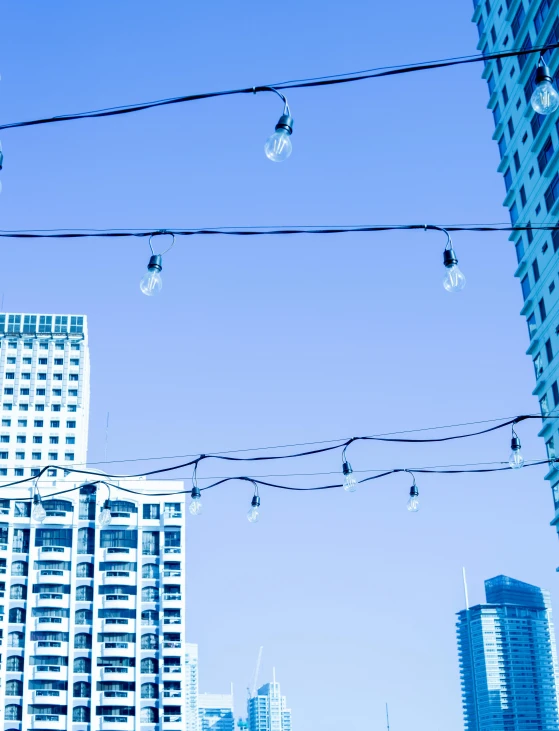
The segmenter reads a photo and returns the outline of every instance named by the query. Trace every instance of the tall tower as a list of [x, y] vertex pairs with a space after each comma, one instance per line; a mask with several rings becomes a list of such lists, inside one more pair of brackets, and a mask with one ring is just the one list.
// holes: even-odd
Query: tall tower
[[[530, 99], [535, 86], [535, 72], [538, 61], [537, 53], [486, 62], [482, 76], [487, 82], [490, 96], [488, 106], [493, 115], [495, 126], [493, 138], [497, 143], [501, 160], [497, 170], [503, 174], [506, 193], [503, 204], [508, 209], [512, 225], [557, 225], [559, 210], [559, 111], [547, 116], [540, 115], [531, 108]], [[539, 399], [542, 416], [559, 414], [559, 308], [557, 304], [559, 293], [559, 232], [529, 231], [515, 232], [509, 237], [515, 246], [518, 265], [515, 274], [520, 281], [524, 304], [521, 311], [527, 322], [529, 343], [527, 353], [533, 361], [536, 383], [533, 393]], [[473, 22], [477, 25], [479, 36], [478, 49], [484, 53], [536, 47], [559, 42], [559, 0], [474, 0]], [[549, 460], [559, 456], [559, 420], [544, 418], [540, 435], [545, 441]], [[559, 471], [550, 469], [545, 478], [551, 482], [556, 514], [554, 524], [559, 527]], [[553, 76], [558, 74], [559, 51], [555, 50], [544, 55]]]
[[89, 357], [86, 316], [77, 315], [0, 314], [0, 480], [10, 480], [35, 475], [47, 464], [51, 465], [48, 476], [55, 477], [62, 471], [55, 465], [85, 464], [87, 456], [90, 386]]
[[201, 725], [200, 731], [235, 731], [233, 692], [230, 694], [216, 694], [208, 693], [200, 694], [198, 700]]
[[274, 669], [273, 682], [266, 684], [259, 688], [256, 695], [251, 696], [248, 700], [248, 717], [249, 731], [291, 731], [291, 710], [287, 708], [286, 697], [281, 695], [280, 684], [276, 682]]
[[112, 514], [111, 522], [101, 529], [95, 521], [109, 493], [105, 484], [90, 485], [59, 478], [38, 482], [47, 516], [41, 524], [31, 517], [32, 487], [5, 487], [0, 527], [0, 586], [2, 598], [0, 609], [0, 710], [4, 729], [23, 731], [35, 729], [82, 731], [198, 731], [198, 675], [196, 646], [185, 642], [185, 499], [182, 482], [132, 480], [112, 481], [109, 506]]
[[458, 613], [457, 632], [465, 727], [466, 731], [526, 731], [538, 728], [544, 731], [555, 731], [559, 730], [558, 675], [554, 633], [549, 595], [547, 591], [505, 576], [499, 576], [485, 582], [486, 604], [473, 606]]

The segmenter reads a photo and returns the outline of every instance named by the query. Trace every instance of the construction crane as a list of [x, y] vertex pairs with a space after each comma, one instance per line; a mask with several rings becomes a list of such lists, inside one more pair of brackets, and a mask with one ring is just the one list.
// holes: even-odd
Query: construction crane
[[257, 687], [261, 664], [263, 650], [263, 646], [260, 646], [257, 661], [256, 666], [252, 680], [251, 688], [247, 688], [248, 697], [250, 698], [255, 696], [256, 694]]

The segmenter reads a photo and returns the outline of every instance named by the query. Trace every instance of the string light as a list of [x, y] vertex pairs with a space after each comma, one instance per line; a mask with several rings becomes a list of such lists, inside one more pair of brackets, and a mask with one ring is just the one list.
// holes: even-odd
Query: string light
[[258, 484], [254, 481], [255, 491], [251, 501], [251, 506], [247, 514], [247, 518], [250, 523], [254, 523], [259, 521], [260, 515], [259, 509], [260, 507], [260, 497], [258, 493]]
[[268, 159], [274, 162], [281, 162], [287, 159], [292, 153], [292, 146], [291, 137], [293, 129], [293, 120], [286, 97], [274, 88], [270, 86], [270, 90], [276, 93], [284, 101], [284, 109], [275, 128], [275, 132], [267, 139], [265, 146], [265, 153]]
[[41, 524], [46, 518], [46, 511], [42, 503], [41, 497], [38, 490], [37, 484], [35, 482], [35, 488], [33, 498], [32, 518]]
[[440, 228], [447, 236], [447, 241], [443, 255], [443, 263], [447, 271], [443, 283], [445, 290], [449, 292], [457, 292], [463, 290], [466, 284], [466, 278], [458, 266], [458, 260], [452, 245], [452, 241], [449, 233], [445, 228]]
[[353, 475], [353, 470], [350, 463], [346, 460], [346, 452], [347, 446], [343, 448], [342, 457], [342, 472], [344, 476], [343, 485], [345, 492], [355, 492], [357, 488], [357, 482]]
[[413, 473], [408, 470], [404, 470], [412, 476], [413, 482], [412, 486], [410, 487], [409, 498], [407, 502], [407, 508], [409, 512], [417, 512], [420, 506], [419, 499], [419, 492], [416, 483], [415, 477]]
[[146, 273], [142, 278], [140, 282], [140, 288], [143, 294], [147, 296], [153, 296], [159, 294], [163, 285], [162, 279], [160, 273], [162, 269], [162, 256], [168, 252], [173, 246], [175, 242], [175, 234], [168, 234], [172, 236], [172, 242], [166, 251], [161, 254], [155, 254], [151, 243], [154, 236], [161, 235], [166, 235], [165, 231], [153, 233], [149, 238], [149, 245], [151, 254]]
[[514, 423], [512, 427], [511, 449], [511, 453], [509, 457], [509, 464], [512, 469], [517, 469], [521, 468], [524, 464], [524, 458], [521, 452], [521, 445], [520, 440], [517, 435], [514, 428]]
[[531, 105], [538, 114], [544, 115], [548, 115], [554, 112], [559, 106], [559, 94], [553, 85], [553, 78], [548, 67], [541, 55], [536, 69], [535, 80], [536, 87], [531, 97]]
[[104, 527], [110, 524], [112, 520], [112, 515], [110, 507], [110, 486], [107, 482], [102, 482], [107, 486], [108, 492], [108, 497], [104, 502], [98, 518], [98, 524], [100, 527]]
[[193, 475], [192, 482], [193, 480], [193, 486], [191, 492], [191, 502], [189, 505], [189, 511], [191, 515], [196, 516], [202, 513], [203, 506], [201, 500], [201, 493], [197, 483], [197, 470], [198, 462], [196, 462], [194, 466]]

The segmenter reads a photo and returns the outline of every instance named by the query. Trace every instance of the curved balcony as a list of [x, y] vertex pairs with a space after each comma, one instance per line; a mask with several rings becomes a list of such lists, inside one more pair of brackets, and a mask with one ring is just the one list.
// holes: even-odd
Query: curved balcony
[[106, 642], [101, 645], [101, 656], [106, 657], [135, 657], [135, 643], [121, 642]]
[[184, 513], [175, 511], [171, 511], [163, 513], [163, 522], [164, 526], [171, 526], [182, 527], [184, 520]]
[[99, 698], [98, 705], [114, 705], [118, 706], [127, 705], [131, 706], [135, 704], [135, 693], [131, 691], [105, 691], [100, 693], [99, 694]]
[[101, 560], [106, 561], [118, 561], [137, 562], [137, 549], [133, 548], [115, 547], [107, 548], [102, 549], [102, 556]]
[[163, 728], [166, 731], [179, 731], [182, 727], [182, 716], [178, 714], [164, 714], [163, 717]]
[[32, 730], [33, 729], [65, 729], [66, 727], [67, 715], [37, 714], [30, 716]]
[[69, 618], [56, 617], [52, 617], [38, 617], [34, 618], [34, 629], [38, 631], [56, 631], [69, 632]]
[[105, 681], [126, 681], [133, 680], [135, 668], [127, 667], [110, 667], [103, 667], [99, 668], [101, 671], [101, 678]]
[[183, 617], [163, 617], [163, 625], [169, 626], [169, 630], [172, 626], [172, 631], [176, 631], [178, 632], [182, 630], [184, 621]]
[[111, 618], [101, 620], [101, 627], [103, 632], [135, 632], [135, 620], [130, 618]]
[[102, 581], [103, 585], [118, 585], [135, 586], [137, 582], [137, 576], [136, 572], [124, 571], [106, 571], [102, 573]]
[[33, 643], [34, 647], [34, 655], [58, 655], [68, 657], [69, 644], [68, 642], [50, 641], [37, 641]]
[[128, 609], [135, 609], [136, 605], [135, 601], [136, 597], [134, 595], [122, 594], [107, 594], [102, 596], [103, 602], [103, 607], [106, 608], [121, 609], [119, 608]]
[[67, 705], [68, 695], [67, 691], [59, 690], [34, 690], [32, 693], [32, 702], [35, 704], [41, 704], [45, 705], [48, 704]]
[[115, 731], [132, 731], [134, 727], [135, 716], [103, 716], [99, 717], [100, 723], [100, 727], [103, 731], [109, 729]]
[[41, 570], [33, 570], [29, 572], [30, 583], [34, 584], [37, 583], [45, 584], [51, 582], [61, 584], [70, 584], [71, 580], [71, 576], [70, 571], [49, 569], [45, 569]]
[[178, 665], [171, 665], [165, 666], [164, 664], [163, 669], [163, 674], [166, 675], [173, 674], [177, 675], [181, 673], [182, 671], [182, 666]]
[[67, 680], [68, 672], [68, 667], [59, 665], [33, 665], [33, 678], [38, 680], [42, 679], [47, 680]]
[[34, 606], [38, 607], [61, 608], [69, 608], [70, 604], [70, 595], [56, 592], [45, 592], [32, 595], [35, 597]]
[[45, 546], [39, 547], [39, 556], [42, 560], [46, 560], [50, 559], [60, 561], [71, 561], [71, 547]]
[[138, 521], [138, 513], [111, 512], [111, 528], [121, 526], [136, 526]]
[[42, 523], [43, 526], [54, 525], [71, 525], [73, 522], [73, 512], [55, 511], [47, 511], [47, 515]]

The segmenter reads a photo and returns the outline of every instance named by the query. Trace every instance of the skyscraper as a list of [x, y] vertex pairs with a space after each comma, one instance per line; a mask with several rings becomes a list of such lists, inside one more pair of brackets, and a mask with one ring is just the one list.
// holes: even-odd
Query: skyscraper
[[[487, 82], [490, 96], [488, 107], [492, 111], [495, 127], [493, 139], [497, 142], [501, 160], [497, 170], [504, 175], [505, 193], [504, 205], [508, 208], [512, 225], [530, 226], [557, 223], [559, 210], [559, 111], [547, 116], [536, 113], [531, 107], [530, 99], [535, 86], [535, 72], [538, 61], [538, 53], [486, 62], [482, 76]], [[529, 343], [527, 353], [533, 360], [536, 383], [533, 393], [539, 399], [542, 416], [557, 415], [559, 406], [559, 308], [556, 303], [559, 292], [559, 259], [555, 256], [559, 248], [559, 231], [514, 231], [510, 238], [515, 244], [518, 265], [514, 276], [519, 277], [524, 303], [520, 313], [527, 319]], [[484, 53], [536, 47], [559, 42], [559, 0], [474, 0], [473, 22], [477, 25], [479, 36], [478, 48]], [[545, 440], [549, 460], [559, 456], [559, 420], [545, 418], [539, 435]], [[554, 522], [559, 530], [559, 471], [550, 469], [545, 478], [551, 482], [556, 514]], [[553, 76], [558, 73], [559, 51], [555, 50], [544, 55]]]
[[281, 695], [280, 688], [280, 684], [276, 681], [274, 668], [273, 681], [264, 685], [258, 689], [257, 694], [248, 699], [248, 717], [249, 731], [291, 731], [291, 710], [287, 708], [286, 697]]
[[[38, 483], [47, 517], [40, 524], [31, 515], [32, 486], [4, 487], [0, 531], [0, 639], [0, 705], [4, 730], [51, 729], [137, 731], [198, 731], [198, 671], [196, 646], [185, 642], [185, 494], [163, 496], [184, 489], [181, 481], [111, 480], [110, 502], [111, 522], [101, 529], [95, 521], [109, 493], [106, 484], [90, 485], [57, 477]], [[120, 491], [119, 486], [135, 492]]]
[[208, 693], [200, 694], [198, 698], [200, 720], [201, 724], [200, 731], [235, 731], [233, 692], [230, 694], [212, 694]]
[[526, 731], [530, 730], [555, 731], [559, 730], [557, 661], [550, 600], [547, 591], [505, 576], [498, 576], [485, 582], [486, 603], [465, 609], [458, 613], [457, 632], [465, 727], [467, 731]]
[[[44, 465], [85, 464], [87, 455], [90, 383], [87, 320], [82, 315], [0, 314], [0, 478], [11, 479], [36, 475]], [[49, 476], [54, 477], [62, 471], [53, 466], [49, 470]]]

